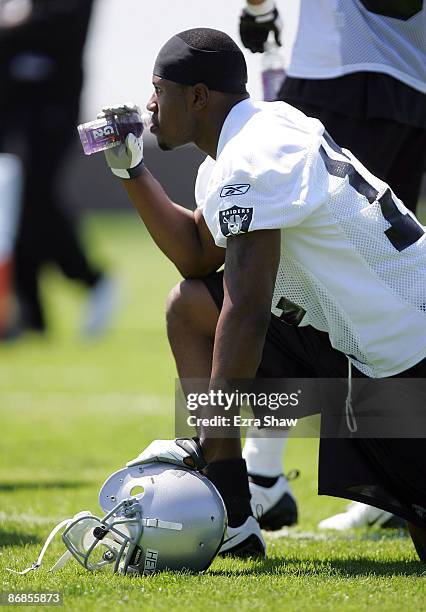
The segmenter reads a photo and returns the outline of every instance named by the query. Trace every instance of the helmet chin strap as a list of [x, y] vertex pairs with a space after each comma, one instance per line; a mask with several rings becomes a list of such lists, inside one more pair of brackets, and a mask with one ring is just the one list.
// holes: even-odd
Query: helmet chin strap
[[[62, 521], [53, 528], [46, 540], [36, 562], [29, 567], [21, 571], [17, 571], [10, 568], [5, 568], [10, 572], [21, 575], [24, 575], [31, 571], [36, 570], [42, 565], [42, 561], [45, 554], [51, 542], [57, 533], [63, 528], [68, 526], [72, 519], [69, 518]], [[64, 555], [60, 558], [62, 559]]]
[[[29, 567], [21, 571], [17, 571], [10, 568], [5, 568], [10, 572], [20, 575], [24, 575], [39, 568], [42, 564], [43, 558], [50, 544], [58, 532], [69, 525], [73, 521], [83, 515], [91, 516], [93, 514], [88, 511], [78, 512], [73, 518], [65, 519], [56, 525], [52, 530], [48, 536], [36, 561]], [[72, 554], [67, 550], [56, 562], [49, 571], [55, 571], [63, 567], [68, 560], [72, 558]]]

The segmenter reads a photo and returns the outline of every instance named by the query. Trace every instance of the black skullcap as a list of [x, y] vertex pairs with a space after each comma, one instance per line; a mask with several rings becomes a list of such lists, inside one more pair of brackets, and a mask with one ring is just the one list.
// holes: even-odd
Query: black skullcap
[[160, 50], [154, 66], [153, 75], [184, 85], [193, 85], [197, 83], [204, 83], [209, 89], [225, 93], [242, 94], [246, 93], [247, 73], [247, 68], [244, 56], [235, 42], [226, 34], [220, 31], [208, 28], [196, 28], [179, 33], [172, 37]]

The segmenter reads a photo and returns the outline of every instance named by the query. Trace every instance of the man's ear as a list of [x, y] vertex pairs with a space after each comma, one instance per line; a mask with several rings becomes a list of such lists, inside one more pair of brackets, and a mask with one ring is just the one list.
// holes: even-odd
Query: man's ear
[[193, 109], [197, 111], [203, 110], [207, 105], [210, 96], [210, 92], [208, 88], [205, 84], [201, 83], [197, 83], [192, 87], [193, 97]]

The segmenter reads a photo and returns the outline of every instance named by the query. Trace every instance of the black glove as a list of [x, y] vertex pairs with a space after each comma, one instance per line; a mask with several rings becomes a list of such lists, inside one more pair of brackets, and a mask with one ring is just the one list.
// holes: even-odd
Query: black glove
[[263, 54], [264, 50], [264, 44], [268, 38], [269, 32], [273, 31], [277, 45], [281, 46], [280, 36], [281, 32], [281, 20], [277, 8], [272, 8], [274, 9], [265, 14], [255, 16], [248, 13], [246, 9], [243, 10], [240, 19], [239, 29], [241, 40], [244, 46], [254, 53], [258, 52]]

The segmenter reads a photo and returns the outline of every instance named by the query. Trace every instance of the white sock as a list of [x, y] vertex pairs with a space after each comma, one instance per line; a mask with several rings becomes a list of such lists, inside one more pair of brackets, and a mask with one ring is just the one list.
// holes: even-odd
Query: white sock
[[261, 430], [254, 428], [250, 428], [247, 432], [247, 437], [243, 449], [242, 455], [246, 462], [247, 466], [247, 471], [252, 474], [256, 474], [269, 477], [275, 477], [283, 473], [283, 455], [287, 442], [288, 433], [285, 431], [280, 432], [280, 437], [267, 437], [269, 434], [267, 429]]

